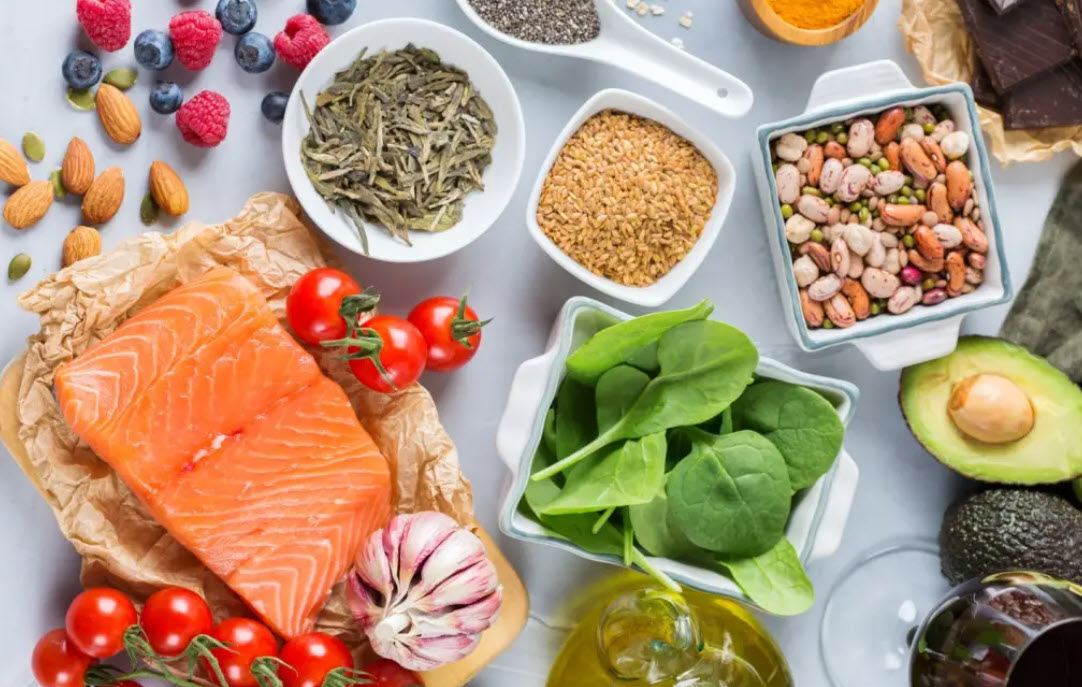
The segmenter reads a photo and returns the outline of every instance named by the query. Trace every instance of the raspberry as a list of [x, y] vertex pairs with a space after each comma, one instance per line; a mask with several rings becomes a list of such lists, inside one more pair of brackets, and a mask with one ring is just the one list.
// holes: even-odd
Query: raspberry
[[285, 29], [275, 37], [274, 44], [276, 50], [283, 61], [300, 70], [304, 69], [309, 63], [330, 41], [330, 37], [326, 30], [312, 15], [300, 14], [292, 17], [288, 20]]
[[111, 52], [120, 50], [127, 44], [131, 36], [132, 12], [130, 0], [77, 0], [76, 6], [77, 18], [90, 40], [100, 49]]
[[214, 16], [204, 11], [189, 11], [174, 16], [170, 22], [170, 36], [174, 43], [176, 56], [182, 65], [193, 71], [203, 70], [210, 65], [222, 36], [222, 26]]
[[210, 91], [202, 91], [181, 106], [176, 115], [176, 123], [185, 141], [194, 145], [207, 148], [214, 147], [222, 142], [227, 134], [230, 111], [230, 106], [225, 97], [218, 93]]

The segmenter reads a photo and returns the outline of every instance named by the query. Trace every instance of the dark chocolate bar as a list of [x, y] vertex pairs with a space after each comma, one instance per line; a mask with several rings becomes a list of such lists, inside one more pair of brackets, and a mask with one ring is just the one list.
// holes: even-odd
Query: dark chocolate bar
[[1006, 129], [1023, 129], [1073, 125], [1082, 123], [1082, 59], [1076, 59], [1020, 86], [1002, 97], [1002, 111]]
[[965, 22], [975, 42], [979, 56], [987, 68], [995, 89], [1002, 94], [1031, 78], [1069, 61], [1076, 52], [1062, 14], [1053, 0], [1030, 0], [1017, 11], [999, 17], [986, 0], [958, 0]]
[[978, 59], [975, 71], [970, 85], [973, 91], [976, 102], [981, 105], [998, 111], [1000, 106], [1000, 96], [996, 91], [992, 83], [990, 75], [982, 62]]
[[1066, 21], [1070, 33], [1076, 49], [1082, 49], [1082, 2], [1079, 0], [1055, 0], [1057, 5]]

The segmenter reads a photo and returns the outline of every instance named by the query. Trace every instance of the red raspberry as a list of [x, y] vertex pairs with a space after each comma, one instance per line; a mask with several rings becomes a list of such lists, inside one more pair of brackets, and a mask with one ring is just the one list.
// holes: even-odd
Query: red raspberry
[[230, 111], [230, 104], [221, 94], [211, 91], [202, 91], [183, 104], [176, 114], [176, 123], [185, 141], [197, 146], [207, 148], [215, 147], [223, 141], [227, 134]]
[[202, 70], [210, 65], [222, 36], [222, 26], [214, 16], [204, 11], [189, 11], [174, 16], [170, 22], [170, 36], [174, 43], [176, 55], [181, 64], [190, 70], [197, 71]]
[[302, 71], [315, 56], [330, 43], [330, 37], [326, 30], [312, 15], [300, 14], [292, 17], [287, 21], [285, 29], [275, 37], [274, 46], [281, 60]]
[[105, 51], [117, 51], [123, 48], [129, 41], [132, 29], [132, 12], [130, 0], [77, 0], [76, 7], [78, 21], [92, 42], [99, 48]]

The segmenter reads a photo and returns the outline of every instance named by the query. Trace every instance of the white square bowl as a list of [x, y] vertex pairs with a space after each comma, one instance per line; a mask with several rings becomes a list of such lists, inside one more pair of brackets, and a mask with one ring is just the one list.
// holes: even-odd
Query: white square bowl
[[[531, 235], [541, 248], [564, 269], [583, 282], [601, 292], [624, 301], [644, 307], [657, 307], [668, 301], [681, 289], [700, 266], [716, 241], [731, 205], [735, 187], [735, 171], [730, 161], [718, 147], [674, 113], [652, 100], [625, 90], [609, 89], [600, 92], [587, 101], [561, 132], [540, 171], [527, 206], [527, 226]], [[537, 221], [537, 212], [544, 183], [564, 146], [585, 122], [598, 113], [610, 109], [625, 112], [659, 122], [694, 145], [713, 166], [718, 176], [719, 186], [714, 207], [701, 235], [687, 256], [667, 274], [652, 285], [644, 287], [626, 286], [592, 273], [561, 250], [542, 230]]]
[[[505, 493], [500, 510], [500, 528], [506, 534], [517, 539], [562, 549], [586, 559], [623, 567], [621, 557], [593, 554], [560, 537], [518, 511], [529, 480], [532, 462], [542, 438], [544, 421], [565, 372], [565, 361], [569, 355], [597, 332], [633, 317], [591, 299], [576, 296], [566, 303], [558, 316], [546, 353], [521, 365], [513, 380], [507, 404], [497, 432], [497, 451], [512, 473], [510, 485]], [[859, 471], [855, 462], [843, 448], [831, 470], [816, 483], [796, 496], [786, 533], [804, 564], [833, 555], [839, 547], [858, 484]], [[766, 358], [761, 358], [756, 375], [812, 388], [831, 401], [846, 427], [852, 418], [859, 395], [857, 388], [846, 381], [807, 374]], [[655, 566], [683, 585], [754, 605], [731, 579], [714, 571], [670, 559], [650, 558]]]
[[[800, 347], [810, 352], [852, 342], [877, 369], [893, 370], [947, 355], [956, 347], [961, 321], [967, 313], [1005, 303], [1013, 296], [986, 149], [971, 89], [964, 83], [928, 88], [915, 88], [893, 61], [880, 61], [826, 73], [815, 82], [805, 113], [786, 121], [761, 126], [757, 133], [757, 146], [753, 156], [768, 242], [774, 259], [777, 281], [790, 328]], [[976, 181], [974, 187], [989, 244], [985, 281], [975, 292], [932, 306], [918, 305], [903, 315], [884, 315], [859, 322], [847, 329], [810, 329], [803, 318], [785, 231], [785, 222], [778, 203], [775, 177], [771, 170], [771, 143], [786, 133], [799, 132], [859, 116], [877, 113], [895, 106], [911, 106], [941, 104], [949, 110], [959, 129], [969, 134], [972, 142], [967, 161]]]

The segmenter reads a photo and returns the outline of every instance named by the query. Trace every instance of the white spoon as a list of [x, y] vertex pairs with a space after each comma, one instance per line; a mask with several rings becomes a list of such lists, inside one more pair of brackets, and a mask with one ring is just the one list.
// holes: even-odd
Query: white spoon
[[745, 83], [732, 75], [672, 45], [641, 26], [618, 5], [623, 0], [594, 0], [600, 19], [601, 30], [598, 37], [586, 43], [570, 45], [551, 45], [524, 41], [499, 31], [484, 21], [467, 0], [457, 0], [462, 11], [479, 27], [490, 35], [506, 43], [527, 50], [592, 60], [622, 69], [669, 89], [726, 117], [737, 118], [746, 114], [753, 105], [753, 93]]

